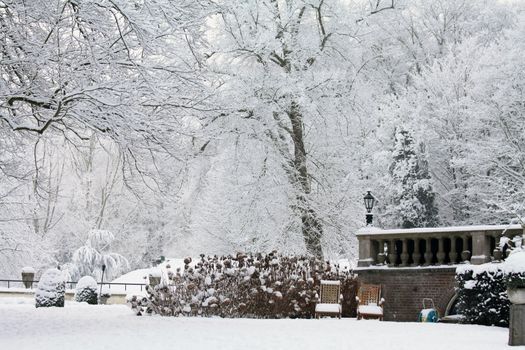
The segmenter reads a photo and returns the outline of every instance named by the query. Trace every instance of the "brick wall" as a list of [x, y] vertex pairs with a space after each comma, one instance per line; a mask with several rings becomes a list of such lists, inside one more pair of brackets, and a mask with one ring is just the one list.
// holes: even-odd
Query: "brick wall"
[[405, 268], [384, 268], [376, 269], [372, 268], [362, 269], [358, 270], [358, 279], [359, 283], [373, 284], [380, 284], [382, 287], [382, 297], [386, 300], [384, 308], [385, 321], [417, 321], [417, 317], [420, 311], [423, 307], [422, 302], [423, 298], [432, 298], [439, 313], [440, 317], [444, 316], [448, 304], [454, 295], [455, 270], [454, 266], [449, 268], [419, 268], [415, 269]]

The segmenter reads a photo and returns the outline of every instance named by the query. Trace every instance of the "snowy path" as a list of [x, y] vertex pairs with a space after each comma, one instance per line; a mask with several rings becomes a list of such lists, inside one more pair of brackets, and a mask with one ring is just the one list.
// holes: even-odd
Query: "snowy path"
[[375, 350], [380, 349], [411, 350], [419, 348], [427, 350], [435, 349], [492, 350], [506, 348], [508, 330], [503, 328], [460, 325], [380, 322], [374, 321], [358, 321], [354, 319], [292, 320], [271, 320], [184, 318], [138, 317], [133, 315], [127, 307], [114, 305], [108, 306], [92, 306], [70, 303], [64, 308], [35, 309], [31, 304], [8, 303], [0, 298], [0, 348], [22, 350], [37, 349], [41, 350], [114, 349], [156, 349], [183, 349], [187, 350], [198, 349], [240, 349], [245, 350], [266, 349], [313, 349]]

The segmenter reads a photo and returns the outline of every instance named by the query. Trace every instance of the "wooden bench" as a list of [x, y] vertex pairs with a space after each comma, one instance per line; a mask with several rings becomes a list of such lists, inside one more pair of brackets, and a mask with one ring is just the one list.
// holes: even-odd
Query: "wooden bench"
[[319, 318], [323, 316], [336, 316], [341, 319], [342, 308], [341, 303], [342, 296], [340, 292], [340, 281], [321, 280], [320, 289], [320, 299], [315, 308], [315, 317]]

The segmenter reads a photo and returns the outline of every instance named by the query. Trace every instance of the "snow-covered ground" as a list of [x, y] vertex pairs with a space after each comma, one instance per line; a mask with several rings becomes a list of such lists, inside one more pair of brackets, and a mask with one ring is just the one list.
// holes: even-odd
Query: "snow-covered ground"
[[133, 315], [125, 305], [93, 306], [71, 302], [64, 308], [35, 308], [31, 300], [0, 298], [0, 349], [38, 350], [122, 349], [126, 350], [139, 349], [183, 349], [187, 350], [200, 349], [240, 349], [245, 350], [266, 349], [314, 349], [375, 350], [380, 349], [411, 350], [419, 348], [427, 350], [435, 349], [488, 350], [507, 348], [508, 329], [492, 327], [442, 324], [399, 323], [371, 321], [358, 321], [354, 319], [292, 320], [264, 320], [242, 319], [140, 317]]

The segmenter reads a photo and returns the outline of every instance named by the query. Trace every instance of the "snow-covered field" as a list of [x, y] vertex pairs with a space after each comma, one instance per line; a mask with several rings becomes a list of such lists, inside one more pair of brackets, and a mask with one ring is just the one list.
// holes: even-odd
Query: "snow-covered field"
[[275, 320], [188, 318], [137, 317], [125, 306], [92, 306], [70, 302], [63, 308], [35, 309], [30, 299], [18, 299], [0, 298], [0, 349], [32, 350], [127, 349], [183, 349], [187, 350], [198, 349], [240, 349], [244, 350], [261, 349], [314, 349], [375, 350], [380, 349], [411, 350], [419, 348], [427, 350], [435, 349], [488, 350], [502, 349], [507, 347], [508, 330], [503, 328], [460, 325], [404, 323], [369, 321], [358, 321], [353, 319], [291, 320]]

